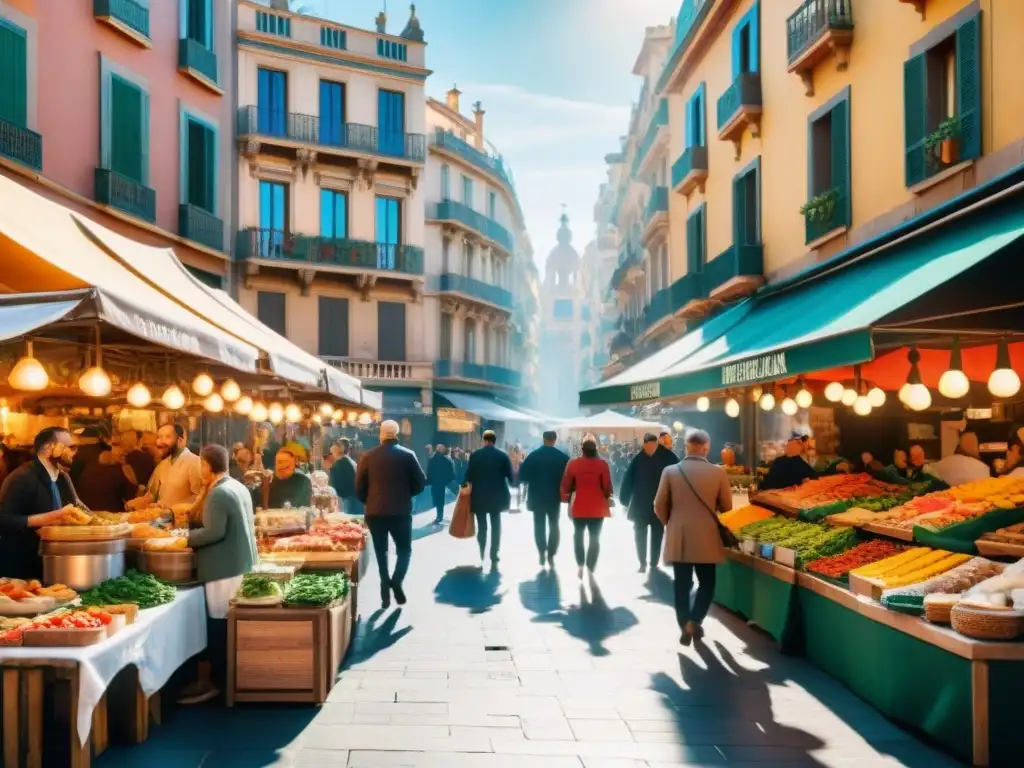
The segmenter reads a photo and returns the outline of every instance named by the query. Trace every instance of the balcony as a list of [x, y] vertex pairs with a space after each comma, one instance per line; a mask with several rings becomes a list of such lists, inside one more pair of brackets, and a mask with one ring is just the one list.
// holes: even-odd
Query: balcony
[[363, 381], [375, 384], [410, 383], [427, 383], [433, 378], [433, 365], [430, 361], [416, 362], [371, 360], [329, 356], [320, 356], [323, 361], [332, 366]]
[[656, 89], [660, 93], [674, 80], [680, 63], [691, 44], [711, 8], [715, 4], [715, 0], [683, 0], [676, 18], [676, 34], [674, 47], [659, 77]]
[[179, 40], [178, 53], [178, 70], [205, 87], [219, 94], [224, 92], [218, 86], [218, 71], [216, 54], [200, 43], [190, 38], [183, 38]]
[[329, 154], [370, 155], [393, 161], [422, 164], [425, 159], [425, 135], [391, 132], [381, 133], [376, 126], [320, 120], [317, 116], [280, 112], [267, 108], [250, 105], [239, 108], [238, 119], [239, 138], [252, 137], [270, 144], [292, 145], [297, 144], [309, 145]]
[[477, 301], [485, 303], [506, 311], [511, 312], [514, 304], [511, 292], [503, 288], [469, 277], [455, 273], [447, 272], [438, 276], [437, 283], [437, 291], [445, 293], [457, 293]]
[[130, 0], [93, 0], [94, 17], [142, 47], [148, 48], [152, 47], [149, 30], [149, 11], [146, 5]]
[[0, 155], [40, 172], [42, 168], [42, 136], [28, 129], [0, 119]]
[[112, 170], [96, 167], [94, 177], [94, 196], [96, 201], [150, 222], [155, 222], [155, 191]]
[[655, 293], [651, 300], [644, 309], [644, 320], [645, 332], [655, 327], [672, 314], [671, 295], [671, 287], [666, 287], [661, 289]]
[[761, 245], [733, 245], [706, 264], [704, 270], [704, 287], [708, 292], [710, 298], [723, 301], [732, 300], [749, 295], [763, 284], [763, 250]]
[[707, 146], [691, 146], [684, 151], [672, 166], [672, 179], [673, 191], [682, 194], [687, 197], [697, 188], [703, 195], [705, 183], [708, 175], [708, 157]]
[[493, 385], [519, 389], [522, 384], [521, 374], [517, 371], [494, 365], [471, 363], [445, 359], [434, 362], [434, 376], [438, 379], [455, 379], [476, 381]]
[[437, 128], [431, 142], [431, 147], [450, 153], [459, 157], [481, 170], [494, 176], [511, 189], [513, 188], [511, 176], [500, 157], [496, 157], [482, 151], [448, 131]]
[[493, 219], [474, 210], [468, 205], [451, 200], [444, 200], [428, 208], [426, 219], [431, 220], [452, 222], [477, 234], [487, 240], [497, 245], [511, 255], [514, 250], [514, 241], [508, 230]]
[[183, 204], [179, 206], [179, 235], [218, 251], [224, 251], [224, 226], [221, 220], [207, 211], [194, 205]]
[[646, 245], [660, 233], [666, 232], [668, 228], [668, 187], [654, 187], [645, 209], [644, 226], [641, 236], [641, 243]]
[[735, 148], [735, 159], [740, 160], [742, 138], [749, 125], [752, 137], [759, 138], [762, 109], [762, 98], [760, 73], [744, 73], [739, 75], [729, 88], [722, 94], [717, 103], [717, 121], [720, 140], [732, 141]]
[[835, 54], [837, 71], [845, 71], [849, 60], [849, 50], [853, 37], [852, 0], [805, 0], [795, 13], [787, 18], [787, 47], [788, 71], [799, 75], [804, 84], [806, 96], [814, 96], [813, 69], [819, 64]]
[[701, 272], [693, 272], [684, 275], [669, 286], [669, 293], [670, 311], [672, 315], [687, 318], [695, 317], [703, 314], [706, 303], [707, 291], [705, 285], [705, 274]]
[[280, 230], [249, 228], [239, 232], [236, 247], [238, 258], [254, 262], [270, 262], [286, 266], [299, 267], [306, 265], [318, 268], [333, 268], [341, 270], [371, 271], [414, 276], [422, 276], [424, 272], [424, 250], [417, 246], [287, 233]]
[[646, 160], [656, 143], [667, 143], [669, 118], [668, 100], [663, 98], [659, 100], [658, 106], [652, 117], [644, 136], [638, 147], [632, 166], [632, 175], [635, 177], [644, 170]]
[[631, 280], [639, 275], [643, 275], [643, 271], [640, 263], [640, 258], [638, 249], [626, 245], [620, 254], [619, 263], [611, 277], [609, 285], [609, 291], [613, 293], [623, 288], [624, 284], [627, 280]]

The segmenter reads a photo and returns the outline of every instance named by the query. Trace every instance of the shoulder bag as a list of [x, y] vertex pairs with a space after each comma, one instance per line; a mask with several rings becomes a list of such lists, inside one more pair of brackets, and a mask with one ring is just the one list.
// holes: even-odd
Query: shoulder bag
[[721, 523], [718, 515], [711, 506], [707, 504], [694, 487], [683, 467], [683, 460], [676, 465], [676, 466], [693, 494], [713, 518], [717, 528], [722, 545], [727, 548], [732, 548], [738, 546], [738, 540], [731, 530]]

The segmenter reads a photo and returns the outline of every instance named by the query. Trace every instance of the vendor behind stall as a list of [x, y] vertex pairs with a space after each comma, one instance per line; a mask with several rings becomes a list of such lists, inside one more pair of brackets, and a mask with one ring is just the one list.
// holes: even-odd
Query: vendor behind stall
[[950, 486], [954, 486], [988, 478], [992, 475], [988, 465], [980, 459], [979, 442], [976, 433], [966, 430], [960, 434], [958, 445], [953, 455], [948, 456], [935, 463], [927, 465], [924, 472], [938, 478]]
[[281, 448], [276, 452], [274, 476], [270, 484], [268, 506], [273, 509], [282, 508], [287, 502], [292, 508], [312, 506], [312, 484], [310, 478], [297, 470], [298, 461], [296, 456], [289, 448]]
[[154, 471], [145, 494], [127, 504], [128, 509], [142, 508], [156, 504], [169, 508], [178, 504], [195, 504], [203, 488], [199, 457], [187, 448], [187, 431], [179, 424], [165, 424], [158, 430], [156, 444], [161, 460]]
[[798, 485], [805, 480], [818, 477], [818, 473], [803, 458], [806, 447], [806, 438], [798, 434], [794, 433], [786, 443], [784, 456], [780, 456], [773, 461], [766, 476], [759, 486], [760, 490], [770, 490], [786, 488]]
[[77, 502], [78, 498], [68, 472], [75, 458], [76, 449], [70, 434], [65, 428], [49, 427], [38, 432], [33, 444], [34, 459], [16, 469], [7, 476], [0, 488], [0, 562], [5, 576], [27, 579], [42, 577], [42, 560], [39, 554], [40, 541], [36, 530], [42, 527], [59, 523], [63, 515], [63, 507]]

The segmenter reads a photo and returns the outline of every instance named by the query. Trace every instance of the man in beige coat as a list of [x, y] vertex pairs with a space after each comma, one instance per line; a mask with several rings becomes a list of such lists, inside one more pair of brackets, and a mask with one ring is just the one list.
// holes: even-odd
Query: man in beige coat
[[[663, 471], [654, 502], [656, 514], [665, 526], [664, 562], [671, 563], [674, 571], [675, 608], [683, 645], [689, 645], [694, 638], [700, 639], [703, 635], [702, 623], [711, 605], [715, 582], [715, 566], [725, 559], [717, 522], [717, 513], [729, 511], [732, 507], [731, 487], [725, 470], [708, 462], [707, 457], [710, 447], [709, 434], [697, 429], [686, 437], [686, 455], [682, 462], [668, 467]], [[694, 571], [698, 580], [697, 592], [691, 609], [690, 596]]]

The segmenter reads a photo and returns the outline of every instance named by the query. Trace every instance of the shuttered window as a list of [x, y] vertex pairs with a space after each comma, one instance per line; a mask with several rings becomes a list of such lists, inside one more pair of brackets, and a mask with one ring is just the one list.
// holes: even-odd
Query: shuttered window
[[378, 359], [388, 361], [406, 361], [406, 304], [398, 302], [389, 302], [379, 301], [378, 306]]
[[741, 74], [758, 72], [760, 63], [759, 38], [759, 4], [755, 3], [753, 7], [739, 20], [733, 30], [731, 43], [732, 49], [732, 77], [734, 81]]
[[27, 40], [26, 31], [0, 17], [0, 120], [22, 128], [27, 128]]
[[347, 226], [348, 198], [345, 192], [328, 189], [321, 189], [321, 221], [320, 232], [321, 236], [334, 239], [347, 239]]
[[319, 296], [319, 354], [323, 356], [336, 357], [347, 357], [349, 353], [349, 302], [347, 298]]
[[215, 129], [194, 117], [186, 115], [185, 120], [183, 155], [186, 194], [184, 202], [198, 207], [216, 216], [217, 157]]
[[702, 272], [706, 261], [706, 204], [702, 204], [687, 220], [687, 274]]
[[258, 291], [257, 296], [257, 317], [264, 324], [282, 336], [286, 336], [286, 294], [280, 292]]
[[209, 50], [213, 50], [213, 0], [185, 0], [185, 30], [187, 38], [199, 43]]
[[149, 152], [148, 142], [149, 128], [149, 96], [135, 84], [115, 74], [110, 74], [110, 134], [109, 138], [110, 156], [110, 169], [145, 186], [148, 180]]
[[758, 159], [734, 178], [733, 185], [733, 222], [734, 244], [738, 246], [761, 244], [760, 200], [760, 160]]
[[706, 113], [705, 84], [702, 82], [693, 93], [687, 103], [685, 113], [685, 144], [687, 148], [706, 145]]
[[319, 85], [320, 111], [319, 131], [320, 135], [320, 143], [329, 146], [347, 146], [347, 131], [345, 125], [345, 84], [325, 80], [321, 80]]
[[451, 360], [453, 356], [453, 324], [452, 315], [447, 313], [442, 313], [440, 319], [440, 342], [439, 359], [446, 360]]
[[827, 198], [825, 207], [815, 206], [811, 212], [805, 213], [806, 231], [805, 240], [809, 243], [839, 227], [849, 227], [852, 223], [850, 113], [849, 90], [809, 118], [808, 125], [808, 201]]

